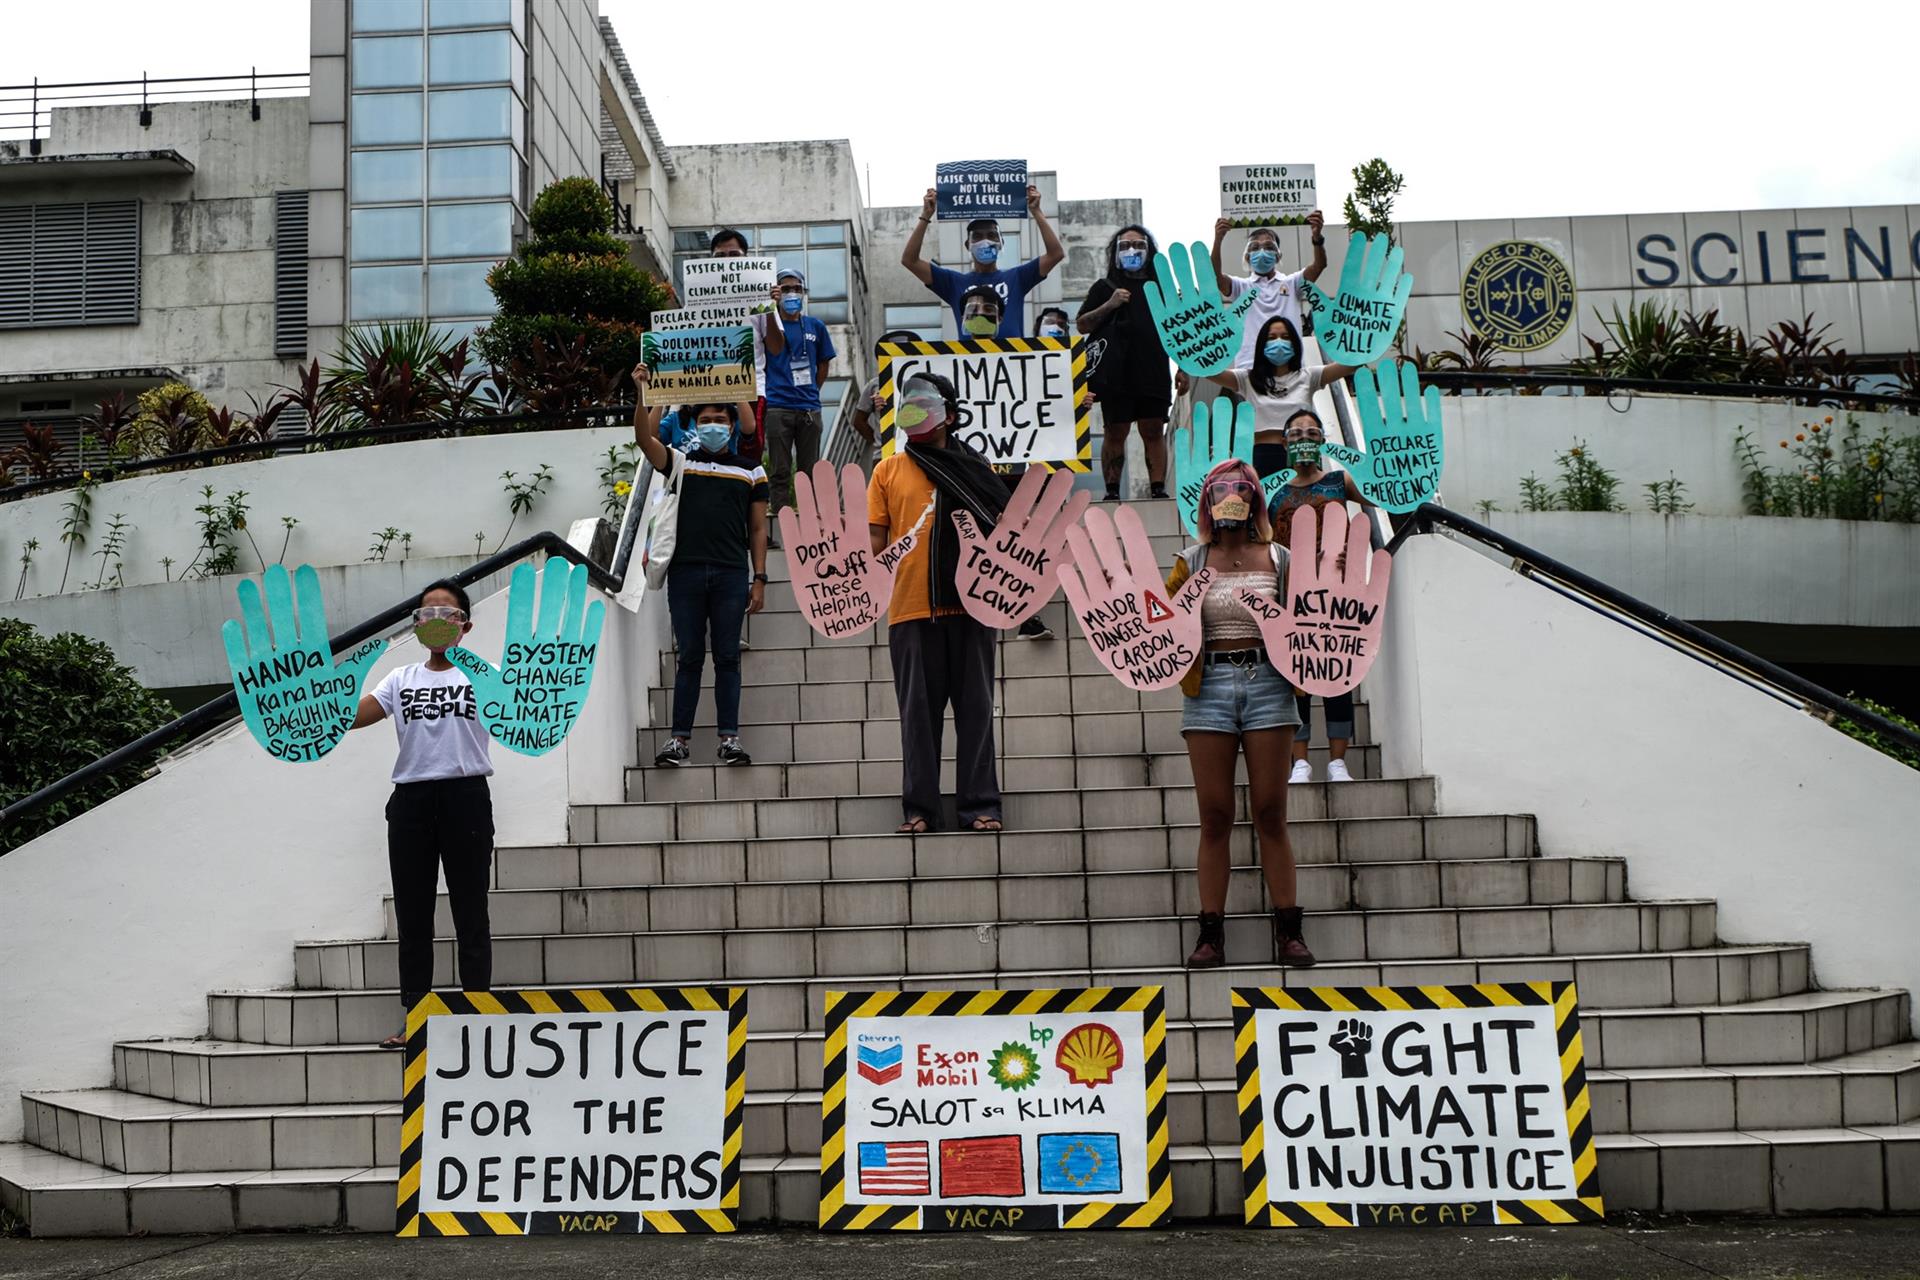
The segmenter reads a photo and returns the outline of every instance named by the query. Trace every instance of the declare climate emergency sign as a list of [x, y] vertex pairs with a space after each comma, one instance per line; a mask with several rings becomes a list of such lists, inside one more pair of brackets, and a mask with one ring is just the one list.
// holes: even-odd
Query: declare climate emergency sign
[[1461, 1225], [1599, 1220], [1601, 1207], [1574, 986], [1564, 981], [1453, 986], [1233, 990], [1246, 1214], [1249, 1225]]
[[402, 1235], [611, 1233], [647, 1230], [731, 1231], [738, 1214], [738, 1143], [726, 1154], [740, 1117], [729, 1106], [729, 1080], [744, 1075], [745, 994], [707, 987], [435, 995], [424, 1000], [409, 1019], [408, 1080], [399, 1221]]

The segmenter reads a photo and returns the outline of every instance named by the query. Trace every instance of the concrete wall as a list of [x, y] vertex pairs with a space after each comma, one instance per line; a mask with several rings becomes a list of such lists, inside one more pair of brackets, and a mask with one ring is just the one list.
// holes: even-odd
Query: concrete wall
[[[98, 547], [113, 513], [123, 513], [131, 528], [121, 559], [123, 583], [131, 587], [179, 577], [201, 542], [195, 506], [203, 502], [202, 487], [212, 485], [217, 502], [236, 490], [245, 492], [252, 543], [240, 538], [240, 568], [254, 573], [279, 556], [286, 516], [299, 520], [285, 555], [287, 564], [352, 565], [365, 561], [375, 532], [392, 526], [413, 534], [409, 558], [474, 557], [476, 532], [486, 534], [479, 550], [491, 554], [506, 533], [511, 519], [501, 473], [511, 469], [523, 481], [546, 462], [554, 475], [546, 494], [512, 525], [516, 537], [602, 511], [597, 471], [609, 446], [632, 439], [630, 428], [620, 427], [420, 441], [237, 463], [206, 469], [135, 477], [98, 486], [93, 495], [93, 519], [86, 547], [76, 551], [65, 589], [70, 594], [96, 578], [99, 562], [83, 558]], [[65, 549], [59, 541], [67, 493], [50, 493], [0, 505], [0, 553], [9, 601], [20, 581], [18, 563], [24, 542], [36, 537], [41, 545], [25, 578], [24, 597], [58, 594]], [[402, 549], [396, 540], [386, 558], [398, 561]], [[160, 563], [164, 556], [175, 560], [170, 571]]]
[[[292, 380], [296, 365], [274, 357], [274, 192], [307, 187], [307, 101], [299, 98], [262, 99], [260, 120], [253, 121], [247, 101], [164, 102], [153, 106], [153, 125], [143, 129], [129, 106], [54, 110], [45, 155], [174, 149], [194, 165], [194, 173], [62, 181], [55, 166], [38, 182], [10, 181], [0, 192], [0, 203], [23, 204], [137, 198], [141, 205], [141, 298], [138, 324], [0, 331], [0, 370], [10, 375], [156, 367], [174, 368], [215, 402], [244, 409], [248, 392], [264, 399], [274, 385]], [[0, 416], [12, 416], [21, 394], [42, 398], [24, 388], [0, 391]], [[87, 412], [92, 386], [73, 386], [77, 411]]]
[[1386, 775], [1436, 774], [1443, 811], [1535, 813], [1543, 853], [1625, 857], [1635, 898], [1710, 896], [1719, 902], [1719, 933], [1729, 943], [1808, 940], [1821, 986], [1887, 985], [1920, 990], [1920, 950], [1913, 943], [1920, 888], [1912, 866], [1913, 831], [1920, 828], [1920, 775], [1799, 711], [1438, 536], [1412, 538], [1396, 558], [1383, 650], [1368, 679]]
[[[116, 1039], [205, 1035], [209, 990], [293, 984], [293, 945], [300, 940], [379, 936], [388, 881], [382, 808], [394, 755], [393, 731], [385, 723], [355, 735], [320, 763], [291, 766], [272, 760], [237, 723], [172, 760], [157, 776], [0, 859], [0, 1020], [0, 1141], [18, 1140], [23, 1120], [14, 1096], [26, 1089], [105, 1087], [111, 1082], [111, 1045]], [[497, 841], [504, 844], [564, 841], [568, 803], [608, 803], [620, 798], [620, 768], [633, 760], [633, 712], [649, 675], [657, 673], [663, 622], [659, 598], [646, 595], [637, 613], [609, 606], [590, 702], [564, 745], [536, 760], [495, 749], [492, 788]], [[505, 597], [499, 593], [478, 604], [472, 646], [485, 655], [503, 646]], [[410, 636], [392, 646], [370, 679], [423, 656]]]

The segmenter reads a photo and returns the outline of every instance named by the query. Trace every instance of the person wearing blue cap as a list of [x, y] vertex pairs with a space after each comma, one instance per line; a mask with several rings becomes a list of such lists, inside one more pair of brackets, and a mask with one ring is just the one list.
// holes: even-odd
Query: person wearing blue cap
[[825, 323], [805, 313], [807, 282], [803, 271], [784, 267], [776, 278], [785, 347], [777, 353], [769, 349], [766, 358], [766, 401], [765, 426], [771, 490], [771, 512], [793, 504], [793, 478], [797, 469], [805, 472], [819, 459], [822, 430], [820, 386], [827, 378], [836, 352]]

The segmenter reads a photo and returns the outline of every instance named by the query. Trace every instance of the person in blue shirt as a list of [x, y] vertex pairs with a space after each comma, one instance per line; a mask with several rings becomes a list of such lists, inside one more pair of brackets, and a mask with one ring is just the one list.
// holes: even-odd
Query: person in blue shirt
[[1025, 297], [1067, 257], [1060, 240], [1041, 210], [1039, 188], [1029, 184], [1026, 195], [1028, 210], [1040, 233], [1044, 253], [1011, 269], [1000, 269], [999, 256], [1003, 243], [998, 224], [994, 219], [977, 219], [967, 224], [966, 239], [971, 269], [961, 273], [922, 259], [923, 242], [936, 210], [936, 189], [929, 188], [924, 197], [922, 214], [902, 251], [901, 264], [952, 308], [956, 323], [964, 330], [963, 300], [968, 291], [979, 286], [991, 287], [1003, 301], [999, 330], [991, 337], [1023, 337]]
[[793, 479], [796, 469], [809, 470], [820, 456], [822, 428], [820, 386], [827, 378], [836, 352], [825, 323], [805, 314], [807, 284], [804, 272], [786, 267], [777, 276], [784, 346], [777, 354], [769, 348], [766, 358], [766, 399], [765, 428], [771, 490], [770, 513], [793, 503]]

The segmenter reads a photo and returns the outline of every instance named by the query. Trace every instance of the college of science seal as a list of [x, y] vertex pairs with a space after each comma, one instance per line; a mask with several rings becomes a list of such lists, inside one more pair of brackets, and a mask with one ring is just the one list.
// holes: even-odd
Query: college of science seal
[[1574, 315], [1576, 303], [1572, 273], [1562, 260], [1545, 246], [1533, 242], [1513, 240], [1492, 244], [1470, 262], [1461, 281], [1461, 302], [1466, 319], [1476, 330], [1507, 349], [1523, 352], [1538, 350], [1550, 344], [1566, 330]]

